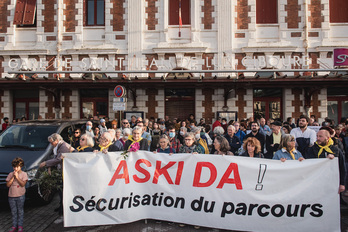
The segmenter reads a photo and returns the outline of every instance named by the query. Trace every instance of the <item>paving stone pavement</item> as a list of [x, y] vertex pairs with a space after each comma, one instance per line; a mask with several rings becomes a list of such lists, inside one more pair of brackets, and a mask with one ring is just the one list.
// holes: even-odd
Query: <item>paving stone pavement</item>
[[[24, 222], [23, 227], [25, 231], [41, 232], [46, 228], [59, 217], [58, 213], [54, 212], [54, 208], [58, 207], [59, 199], [58, 195], [56, 195], [51, 203], [47, 205], [41, 206], [36, 206], [34, 202], [26, 201], [24, 209]], [[11, 228], [12, 224], [12, 218], [9, 206], [6, 204], [0, 208], [0, 232], [7, 232]]]
[[[58, 215], [58, 213], [53, 210], [58, 206], [59, 198], [57, 194], [49, 205], [41, 206], [37, 206], [30, 202], [26, 202], [24, 218], [24, 227], [25, 231], [32, 232], [96, 232], [103, 231], [124, 232], [122, 231], [130, 232], [134, 231], [138, 232], [184, 232], [182, 231], [189, 232], [205, 231], [214, 232], [224, 232], [228, 230], [221, 230], [209, 228], [202, 228], [196, 229], [192, 226], [188, 225], [184, 227], [180, 227], [178, 223], [158, 222], [154, 220], [147, 220], [147, 223], [143, 220], [131, 223], [118, 225], [99, 226], [77, 227], [64, 227], [63, 222], [63, 218]], [[1, 205], [0, 210], [0, 232], [4, 232], [9, 230], [11, 226], [11, 215], [9, 207]], [[341, 205], [341, 231], [348, 232], [348, 205], [346, 206]], [[348, 197], [343, 199], [348, 202]]]

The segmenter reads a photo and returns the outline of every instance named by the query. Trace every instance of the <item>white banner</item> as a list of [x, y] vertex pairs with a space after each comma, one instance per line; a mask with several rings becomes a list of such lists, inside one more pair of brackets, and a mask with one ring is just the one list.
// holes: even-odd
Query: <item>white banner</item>
[[105, 154], [83, 153], [77, 153], [65, 154], [64, 163], [64, 226], [71, 226], [100, 225], [126, 223], [149, 218], [222, 229], [250, 231], [340, 231], [340, 215], [338, 187], [339, 181], [337, 160], [321, 159], [298, 161], [280, 161], [245, 157], [206, 155], [176, 154], [172, 155], [139, 151], [135, 153], [131, 153], [125, 161], [119, 152]]

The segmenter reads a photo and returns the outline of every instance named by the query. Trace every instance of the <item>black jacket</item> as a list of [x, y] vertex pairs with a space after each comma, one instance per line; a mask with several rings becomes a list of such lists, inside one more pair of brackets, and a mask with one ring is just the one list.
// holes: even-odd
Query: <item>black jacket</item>
[[[254, 157], [252, 158], [264, 158], [264, 156], [261, 152], [257, 153], [254, 152]], [[243, 152], [240, 156], [246, 157], [250, 157], [248, 153], [248, 151], [244, 151], [246, 152]]]
[[[333, 153], [334, 157], [338, 157], [339, 166], [340, 184], [340, 185], [344, 185], [345, 183], [345, 175], [346, 171], [345, 168], [345, 164], [344, 157], [342, 153], [336, 146], [332, 145], [329, 147]], [[318, 156], [318, 155], [320, 148], [317, 144], [316, 142], [311, 148], [310, 146], [307, 152], [307, 158], [309, 159], [314, 158], [325, 158], [331, 153], [329, 153], [325, 150], [323, 150], [319, 157]]]
[[252, 132], [251, 132], [245, 136], [244, 141], [248, 138], [250, 137], [254, 137], [260, 141], [261, 146], [261, 150], [262, 154], [264, 152], [265, 136], [264, 134], [260, 133], [260, 129], [257, 134], [254, 136]]
[[237, 154], [236, 153], [241, 146], [241, 142], [239, 138], [237, 136], [233, 135], [232, 139], [227, 133], [224, 137], [226, 138], [230, 146], [230, 150], [233, 154]]
[[[265, 153], [265, 158], [272, 159], [274, 154], [274, 152], [276, 152], [279, 148], [280, 144], [274, 144], [273, 140], [274, 140], [273, 137], [273, 132], [271, 135], [267, 135], [266, 138], [266, 147], [267, 153]], [[274, 145], [275, 146], [271, 146], [273, 143]]]

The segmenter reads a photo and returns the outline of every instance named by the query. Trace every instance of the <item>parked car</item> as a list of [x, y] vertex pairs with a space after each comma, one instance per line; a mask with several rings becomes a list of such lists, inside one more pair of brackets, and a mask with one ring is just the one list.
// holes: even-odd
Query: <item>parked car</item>
[[36, 120], [34, 121], [28, 121], [20, 122], [11, 126], [0, 134], [0, 201], [7, 200], [8, 189], [6, 186], [6, 178], [13, 169], [11, 165], [12, 160], [17, 157], [21, 157], [24, 161], [25, 164], [22, 170], [28, 173], [28, 181], [26, 185], [26, 198], [35, 199], [41, 201], [42, 203], [49, 202], [53, 196], [43, 200], [38, 192], [38, 185], [36, 181], [42, 170], [38, 169], [39, 164], [44, 161], [53, 157], [53, 147], [48, 141], [48, 136], [54, 133], [59, 133], [65, 141], [69, 143], [75, 129], [78, 128], [83, 129], [87, 120]]

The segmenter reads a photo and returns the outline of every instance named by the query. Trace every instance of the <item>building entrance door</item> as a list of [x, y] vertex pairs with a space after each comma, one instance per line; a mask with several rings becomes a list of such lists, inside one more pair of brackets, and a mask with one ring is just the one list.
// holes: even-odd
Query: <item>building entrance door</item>
[[82, 89], [84, 90], [80, 90], [81, 104], [81, 118], [88, 118], [91, 116], [96, 116], [103, 117], [108, 116], [108, 90], [106, 89]]
[[169, 116], [170, 119], [178, 118], [182, 120], [188, 118], [190, 114], [195, 114], [195, 90], [193, 89], [166, 89], [165, 92], [165, 115]]

